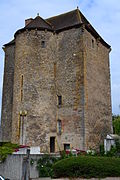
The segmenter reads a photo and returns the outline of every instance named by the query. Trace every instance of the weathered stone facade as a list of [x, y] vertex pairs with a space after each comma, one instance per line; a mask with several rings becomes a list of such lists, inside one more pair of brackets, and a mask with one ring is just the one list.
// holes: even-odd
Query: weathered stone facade
[[[51, 18], [46, 21], [39, 17], [32, 19], [26, 27], [16, 32], [14, 43], [5, 44], [5, 54], [6, 60], [4, 78], [3, 94], [2, 117], [2, 133], [3, 141], [9, 141], [16, 143], [32, 146], [40, 146], [41, 152], [56, 152], [65, 148], [66, 146], [85, 150], [89, 148], [97, 148], [107, 134], [112, 132], [111, 108], [109, 56], [110, 46], [97, 34], [95, 30], [88, 30], [87, 25], [82, 22], [82, 17], [86, 24], [87, 21], [78, 9], [65, 15], [66, 17], [73, 15], [77, 18], [76, 22], [69, 22], [67, 26], [61, 27], [52, 30], [53, 27], [47, 23], [52, 21]], [[53, 21], [54, 27], [55, 28], [55, 21]], [[78, 23], [78, 17], [80, 22]], [[9, 126], [9, 131], [7, 130]]]
[[2, 115], [1, 120], [2, 118], [1, 124], [2, 128], [1, 131], [2, 135], [2, 139], [5, 141], [11, 141], [12, 129], [12, 115], [13, 99], [13, 86], [14, 70], [14, 57], [15, 49], [15, 45], [10, 45], [5, 47], [7, 48], [3, 49], [5, 50], [5, 54], [4, 73], [4, 81], [3, 88], [2, 105]]

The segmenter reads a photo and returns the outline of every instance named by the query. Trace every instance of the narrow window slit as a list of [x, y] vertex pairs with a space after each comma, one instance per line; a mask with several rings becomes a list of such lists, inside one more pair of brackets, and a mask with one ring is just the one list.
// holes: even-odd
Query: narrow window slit
[[23, 79], [23, 74], [21, 77], [21, 102], [23, 99], [23, 82], [24, 84]]
[[56, 96], [58, 97], [58, 106], [62, 105], [62, 96], [60, 95]]
[[44, 48], [45, 48], [45, 41], [41, 41], [41, 47]]
[[94, 48], [94, 40], [92, 38], [92, 48]]
[[62, 122], [59, 118], [57, 121], [58, 132], [59, 136], [62, 132]]

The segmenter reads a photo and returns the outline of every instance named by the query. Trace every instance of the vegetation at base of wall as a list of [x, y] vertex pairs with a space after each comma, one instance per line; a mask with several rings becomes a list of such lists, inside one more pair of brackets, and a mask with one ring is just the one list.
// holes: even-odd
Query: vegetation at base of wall
[[120, 116], [118, 115], [113, 115], [112, 118], [113, 128], [114, 134], [116, 134], [120, 135]]
[[104, 156], [105, 155], [104, 144], [100, 144], [99, 149], [99, 154], [100, 156]]
[[[118, 140], [116, 140], [116, 146], [112, 146], [110, 151], [106, 153], [105, 153], [104, 149], [104, 145], [100, 145], [100, 150], [101, 151], [97, 152], [94, 150], [89, 150], [83, 153], [79, 153], [75, 158], [74, 160], [74, 156], [76, 156], [76, 154], [72, 154], [72, 151], [69, 152], [69, 155], [67, 152], [63, 151], [60, 152], [60, 157], [58, 158], [53, 157], [48, 154], [47, 155], [43, 155], [43, 157], [37, 161], [37, 169], [39, 173], [39, 177], [67, 177], [105, 177], [113, 175], [111, 171], [112, 171], [112, 165], [113, 163], [116, 167], [118, 160], [120, 164], [120, 160], [120, 151], [120, 141]], [[34, 164], [34, 160], [31, 158], [30, 162], [31, 166]], [[61, 162], [61, 160], [65, 160], [65, 167]], [[102, 168], [102, 165], [103, 167], [105, 162], [105, 166], [106, 170], [105, 172]], [[82, 166], [82, 160], [85, 161], [84, 166]], [[72, 161], [68, 160], [71, 158], [69, 157], [73, 157], [73, 161], [71, 160]], [[58, 165], [60, 161], [60, 166], [56, 165], [58, 162]], [[69, 162], [67, 167], [67, 161], [69, 161], [70, 161], [70, 163]], [[109, 166], [109, 161], [112, 164], [110, 165]], [[76, 165], [80, 167], [77, 169]], [[80, 161], [79, 163], [79, 158], [81, 158]], [[99, 176], [99, 172], [101, 175], [102, 176]], [[58, 166], [57, 170], [56, 172], [56, 168]], [[61, 170], [62, 168], [62, 174], [61, 172], [60, 168]], [[82, 159], [82, 158], [86, 158], [87, 159]], [[119, 165], [119, 169], [120, 171], [120, 167]], [[120, 176], [120, 172], [119, 175], [117, 176]], [[101, 172], [102, 170], [103, 174]], [[110, 172], [109, 170], [110, 167]], [[89, 171], [86, 170], [88, 169]], [[65, 175], [64, 173], [65, 170]], [[58, 174], [61, 173], [60, 175]], [[77, 157], [77, 161], [76, 159]], [[56, 173], [57, 171], [57, 175]]]
[[0, 162], [4, 162], [8, 155], [13, 153], [15, 149], [19, 147], [17, 144], [13, 144], [9, 142], [4, 143], [6, 142], [2, 143], [0, 143]]
[[[49, 154], [44, 154], [37, 162], [37, 169], [39, 173], [39, 177], [53, 177], [54, 173], [53, 172], [53, 164], [54, 164], [62, 159], [66, 159], [66, 158], [74, 156], [71, 152], [68, 154], [67, 155], [65, 151], [61, 151], [60, 153], [60, 157], [56, 157], [52, 156]], [[34, 161], [31, 157], [30, 163], [31, 167], [34, 163]]]
[[45, 154], [44, 156], [40, 158], [37, 162], [37, 169], [39, 173], [39, 177], [52, 177], [53, 175], [53, 171], [52, 166], [56, 161], [57, 163], [58, 159], [49, 155]]
[[53, 168], [53, 171], [54, 177], [58, 178], [61, 177], [83, 177], [87, 178], [96, 177], [100, 178], [103, 177], [120, 177], [120, 158], [101, 157], [86, 156], [80, 156], [76, 157], [72, 157], [65, 159], [59, 161], [54, 164], [52, 168]]
[[[113, 147], [112, 145], [110, 151], [106, 152], [105, 153], [104, 146], [105, 145], [100, 145], [100, 150], [98, 155], [101, 156], [114, 157], [120, 157], [120, 139], [116, 139], [115, 141], [115, 145]], [[97, 155], [96, 153], [95, 155]]]

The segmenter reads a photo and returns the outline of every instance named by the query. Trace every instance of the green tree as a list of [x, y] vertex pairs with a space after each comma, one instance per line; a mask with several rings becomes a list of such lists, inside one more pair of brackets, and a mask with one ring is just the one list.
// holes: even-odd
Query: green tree
[[120, 116], [118, 115], [113, 115], [112, 117], [113, 129], [114, 133], [120, 135]]

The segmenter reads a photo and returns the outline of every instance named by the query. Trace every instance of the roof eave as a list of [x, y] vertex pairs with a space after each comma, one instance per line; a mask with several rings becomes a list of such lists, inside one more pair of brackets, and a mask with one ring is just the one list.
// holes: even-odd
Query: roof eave
[[15, 43], [15, 39], [14, 39], [8, 43], [3, 45], [3, 47], [7, 47], [8, 46], [16, 44]]
[[80, 28], [78, 27], [82, 26], [83, 23], [80, 23], [70, 26], [65, 27], [58, 29], [55, 30], [56, 33], [60, 33], [60, 32], [68, 30], [74, 28]]
[[87, 25], [89, 24], [85, 24], [86, 31], [87, 29], [95, 38], [99, 38], [99, 40], [106, 48], [111, 49], [111, 46], [103, 40], [103, 39], [91, 25], [92, 24]]
[[22, 28], [15, 32], [14, 37], [16, 37], [16, 35], [25, 31], [35, 30], [39, 30], [43, 31], [48, 30], [46, 31], [54, 32], [54, 30], [47, 28], [37, 27], [25, 28], [27, 27], [23, 28]]

